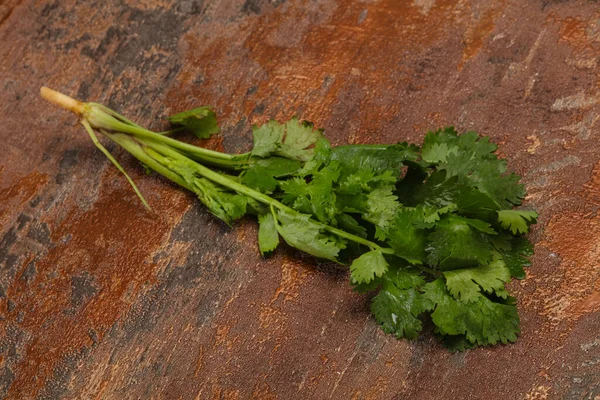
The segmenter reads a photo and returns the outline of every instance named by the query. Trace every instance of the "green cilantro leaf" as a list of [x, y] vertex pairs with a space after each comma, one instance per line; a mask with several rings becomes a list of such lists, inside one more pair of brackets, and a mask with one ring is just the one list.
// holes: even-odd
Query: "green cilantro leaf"
[[331, 154], [331, 159], [340, 163], [342, 171], [342, 176], [341, 181], [345, 180], [347, 176], [353, 174], [362, 169], [370, 170], [378, 174], [388, 171], [395, 177], [400, 176], [401, 169], [405, 162], [417, 160], [419, 148], [414, 145], [409, 145], [406, 143], [401, 143], [394, 145], [356, 145], [338, 146], [334, 148]]
[[444, 275], [449, 293], [455, 298], [463, 302], [476, 302], [479, 298], [479, 294], [482, 288], [487, 293], [493, 293], [497, 296], [503, 298], [507, 298], [508, 294], [504, 288], [505, 283], [510, 280], [510, 272], [503, 261], [497, 260], [489, 264], [489, 265], [466, 269], [460, 269], [444, 272]]
[[473, 220], [455, 215], [446, 215], [436, 224], [434, 232], [429, 235], [429, 243], [426, 249], [428, 254], [427, 259], [429, 264], [436, 266], [443, 270], [488, 264], [492, 259], [492, 246], [489, 241], [487, 234], [493, 231], [481, 220], [479, 224]]
[[276, 225], [275, 220], [272, 213], [258, 215], [259, 227], [258, 236], [259, 250], [263, 256], [271, 252], [276, 249], [279, 244], [279, 236]]
[[[308, 182], [303, 178], [299, 177], [295, 177], [284, 181], [280, 184], [284, 193], [282, 198], [282, 202], [287, 205], [293, 205], [298, 199], [302, 197], [306, 198], [308, 194]], [[293, 207], [299, 211], [296, 207]]]
[[390, 223], [396, 215], [400, 205], [397, 200], [397, 196], [393, 194], [394, 188], [393, 186], [383, 186], [375, 189], [367, 195], [367, 212], [363, 215], [364, 219], [372, 223], [376, 226], [383, 230], [387, 229]]
[[440, 220], [441, 216], [448, 213], [454, 212], [457, 208], [455, 204], [451, 203], [443, 207], [438, 208], [431, 206], [420, 204], [412, 210], [415, 217], [415, 221], [414, 223], [416, 227], [426, 229], [433, 228], [436, 222]]
[[351, 280], [350, 282], [353, 288], [353, 291], [360, 293], [367, 293], [375, 290], [378, 289], [381, 284], [381, 279], [375, 279], [367, 283], [358, 283], [354, 282]]
[[227, 192], [223, 190], [211, 181], [204, 178], [195, 179], [194, 185], [198, 197], [208, 208], [213, 214], [229, 225], [232, 221], [240, 218], [246, 213], [247, 199], [245, 196]]
[[375, 277], [381, 277], [388, 269], [388, 264], [380, 250], [372, 250], [362, 255], [358, 258], [354, 260], [350, 267], [352, 281], [355, 283], [368, 283], [375, 279]]
[[197, 195], [201, 202], [205, 204], [209, 211], [229, 225], [234, 220], [242, 217], [246, 212], [246, 207], [249, 199], [245, 196], [225, 191], [223, 187], [205, 178], [198, 177], [197, 171], [194, 167], [192, 160], [165, 158], [164, 161], [169, 168], [174, 172], [178, 174]]
[[314, 129], [313, 125], [306, 121], [301, 123], [297, 118], [293, 118], [283, 125], [273, 120], [260, 127], [253, 127], [254, 145], [251, 155], [262, 157], [267, 157], [271, 155], [276, 155], [287, 158], [300, 161], [306, 161], [311, 159], [313, 155], [313, 149], [309, 148], [317, 142], [322, 136], [322, 132]]
[[421, 313], [429, 308], [429, 302], [425, 300], [419, 291], [419, 287], [424, 281], [418, 274], [418, 272], [402, 270], [397, 272], [390, 277], [385, 277], [381, 290], [372, 300], [371, 309], [377, 321], [382, 327], [383, 331], [387, 333], [392, 333], [399, 337], [404, 337], [410, 339], [414, 339], [422, 329], [422, 324], [418, 317]]
[[298, 161], [275, 156], [264, 159], [253, 159], [249, 167], [242, 176], [242, 183], [250, 187], [258, 190], [264, 193], [272, 193], [277, 188], [278, 182], [276, 178], [288, 176], [299, 170], [302, 164]]
[[451, 153], [457, 153], [459, 149], [455, 144], [456, 139], [458, 134], [454, 128], [455, 127], [446, 127], [448, 128], [441, 129], [435, 132], [428, 132], [425, 137], [421, 151], [421, 156], [424, 161], [432, 163], [438, 163], [446, 161], [447, 156]]
[[333, 162], [328, 165], [312, 176], [312, 180], [308, 183], [305, 178], [295, 177], [280, 184], [285, 194], [282, 199], [284, 204], [291, 205], [298, 211], [311, 214], [321, 222], [329, 223], [335, 219], [335, 216], [338, 212], [336, 195], [333, 190], [333, 186], [340, 174], [339, 165], [337, 162]]
[[468, 341], [465, 335], [441, 335], [441, 334], [437, 336], [439, 336], [442, 341], [443, 345], [451, 352], [464, 351], [469, 349], [473, 349], [477, 347], [477, 344]]
[[361, 238], [367, 238], [366, 228], [359, 224], [359, 223], [356, 219], [349, 215], [344, 213], [340, 213], [336, 215], [337, 224], [340, 228], [353, 234]]
[[281, 211], [277, 213], [278, 222], [276, 225], [277, 230], [287, 243], [291, 246], [317, 257], [328, 259], [333, 261], [337, 261], [338, 253], [346, 246], [340, 241], [330, 235], [322, 232], [322, 227], [318, 224], [310, 220], [310, 216], [304, 214]]
[[306, 161], [302, 169], [298, 171], [296, 175], [301, 176], [306, 176], [312, 174], [316, 172], [324, 165], [328, 164], [331, 160], [332, 148], [328, 140], [323, 137], [319, 137], [315, 143], [313, 151], [311, 158]]
[[524, 266], [530, 266], [529, 256], [530, 258], [533, 254], [533, 246], [525, 237], [521, 236], [514, 237], [507, 234], [503, 234], [498, 237], [493, 239], [492, 243], [509, 270], [512, 277], [519, 279], [524, 279], [525, 275]]
[[446, 335], [464, 335], [469, 342], [480, 345], [515, 342], [519, 331], [519, 319], [515, 305], [509, 297], [508, 303], [495, 302], [478, 293], [473, 301], [466, 303], [455, 299], [448, 291], [442, 277], [434, 281], [427, 284], [423, 287], [423, 295], [424, 301], [433, 311], [431, 315], [432, 320], [441, 334]]
[[[410, 181], [400, 183], [398, 192], [400, 196], [400, 201], [409, 206], [426, 205], [441, 208], [449, 206], [455, 206], [460, 214], [483, 219], [488, 220], [492, 213], [495, 217], [496, 211], [500, 209], [500, 205], [488, 195], [475, 188], [459, 182], [456, 176], [447, 178], [446, 172], [442, 170], [434, 172], [423, 182], [423, 177], [418, 181], [411, 180], [412, 176], [407, 175]], [[418, 174], [414, 169], [409, 169], [409, 173], [413, 175]]]
[[312, 180], [307, 187], [307, 191], [312, 207], [312, 212], [319, 221], [327, 223], [333, 220], [337, 211], [335, 194], [332, 189], [340, 174], [340, 167], [337, 162], [333, 162], [312, 176]]
[[167, 118], [174, 125], [179, 125], [183, 127], [187, 130], [195, 134], [199, 138], [205, 139], [220, 132], [220, 129], [217, 122], [215, 113], [208, 107], [200, 107], [173, 115]]
[[422, 264], [426, 257], [425, 248], [427, 241], [428, 232], [426, 230], [417, 228], [414, 224], [419, 221], [413, 210], [406, 208], [400, 208], [398, 211], [394, 220], [387, 231], [388, 243], [394, 250], [396, 255], [414, 264]]
[[424, 160], [438, 165], [438, 169], [447, 171], [448, 178], [456, 176], [459, 182], [475, 187], [492, 198], [495, 202], [503, 206], [509, 206], [520, 204], [525, 194], [523, 185], [519, 184], [519, 176], [512, 174], [505, 175], [507, 169], [505, 161], [497, 158], [494, 153], [497, 147], [495, 144], [489, 142], [489, 138], [480, 138], [476, 133], [471, 132], [458, 136], [456, 131], [452, 128], [448, 128], [435, 132], [429, 132], [425, 138], [422, 150], [422, 156]]
[[535, 211], [513, 210], [502, 210], [498, 212], [498, 221], [501, 225], [503, 229], [510, 230], [513, 235], [523, 234], [528, 232], [528, 226], [533, 223], [537, 220], [538, 215]]

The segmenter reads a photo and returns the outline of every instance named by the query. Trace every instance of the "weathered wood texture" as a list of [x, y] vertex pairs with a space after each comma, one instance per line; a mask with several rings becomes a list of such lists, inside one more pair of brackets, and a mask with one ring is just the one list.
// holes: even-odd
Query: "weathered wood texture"
[[[135, 1], [7, 0], [0, 5], [0, 397], [11, 399], [197, 399], [468, 399], [597, 399], [600, 394], [600, 80], [600, 4], [595, 1], [384, 0], [362, 1], [307, 0]], [[322, 126], [334, 144], [409, 141], [421, 142], [424, 131], [449, 124], [492, 136], [512, 170], [523, 175], [529, 194], [526, 202], [542, 215], [531, 236], [537, 251], [525, 280], [511, 284], [522, 316], [522, 335], [517, 344], [450, 354], [429, 333], [413, 343], [382, 334], [369, 314], [367, 297], [352, 293], [346, 273], [283, 249], [266, 261], [257, 253], [255, 222], [247, 220], [230, 229], [210, 216], [187, 194], [155, 176], [147, 177], [130, 156], [115, 150], [155, 210], [146, 212], [121, 176], [93, 146], [73, 116], [43, 102], [37, 92], [44, 84], [85, 100], [103, 102], [151, 128], [162, 128], [164, 115], [198, 105], [212, 104], [219, 114], [224, 134], [205, 145], [238, 152], [250, 146], [250, 124], [298, 115]]]

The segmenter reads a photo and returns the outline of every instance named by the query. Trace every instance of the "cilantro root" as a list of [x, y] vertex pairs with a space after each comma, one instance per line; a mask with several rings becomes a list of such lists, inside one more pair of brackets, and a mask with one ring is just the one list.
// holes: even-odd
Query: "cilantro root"
[[208, 138], [220, 131], [214, 112], [206, 106], [170, 116], [173, 129], [165, 132], [152, 132], [103, 105], [80, 102], [48, 88], [41, 88], [41, 95], [48, 100], [76, 113], [92, 141], [125, 176], [145, 206], [150, 207], [131, 178], [97, 138], [98, 133], [111, 140], [134, 156], [149, 170], [154, 171], [194, 193], [210, 212], [229, 225], [246, 214], [256, 215], [259, 223], [258, 242], [260, 253], [266, 256], [277, 249], [281, 238], [290, 246], [317, 257], [349, 265], [351, 285], [359, 292], [377, 291], [370, 308], [384, 332], [409, 340], [417, 337], [427, 317], [434, 323], [434, 331], [451, 351], [515, 341], [520, 331], [516, 302], [504, 287], [512, 278], [523, 279], [533, 247], [524, 235], [537, 219], [537, 212], [512, 209], [521, 204], [525, 191], [519, 176], [507, 172], [507, 164], [495, 155], [496, 145], [472, 132], [459, 134], [451, 127], [427, 133], [422, 146], [407, 143], [339, 146], [334, 148], [313, 125], [294, 118], [282, 124], [274, 121], [253, 129], [254, 144], [250, 153], [228, 154], [186, 144], [167, 135], [186, 130], [201, 138]]

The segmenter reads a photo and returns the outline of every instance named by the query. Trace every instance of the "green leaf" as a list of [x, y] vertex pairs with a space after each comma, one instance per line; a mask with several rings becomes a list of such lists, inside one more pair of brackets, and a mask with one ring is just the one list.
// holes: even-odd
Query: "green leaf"
[[308, 196], [308, 184], [304, 178], [299, 177], [295, 177], [281, 182], [281, 187], [284, 193], [282, 200], [283, 203], [287, 205], [292, 205], [296, 202], [298, 198]]
[[252, 159], [249, 167], [242, 176], [242, 183], [252, 188], [268, 194], [272, 193], [277, 188], [278, 182], [276, 178], [280, 178], [290, 175], [300, 169], [302, 164], [298, 161], [275, 156], [264, 159]]
[[279, 236], [276, 225], [275, 220], [272, 213], [258, 215], [259, 226], [258, 237], [259, 249], [262, 255], [264, 256], [269, 253], [276, 249], [279, 244]]
[[[429, 264], [436, 266], [443, 270], [446, 270], [488, 264], [493, 258], [492, 249], [485, 227], [469, 219], [455, 215], [446, 215], [436, 224], [434, 232], [429, 235], [429, 243], [426, 250], [428, 254], [427, 259]], [[479, 231], [484, 228], [484, 232]]]
[[446, 143], [427, 143], [427, 145], [423, 147], [422, 152], [422, 156], [423, 160], [433, 163], [437, 163], [446, 161], [448, 155], [452, 153], [456, 154], [458, 152], [458, 148], [455, 146], [450, 146]]
[[480, 293], [482, 289], [487, 293], [493, 293], [499, 297], [506, 298], [509, 296], [504, 287], [505, 283], [510, 280], [510, 272], [502, 260], [496, 260], [489, 264], [489, 265], [466, 269], [461, 269], [443, 272], [446, 279], [446, 285], [450, 294], [456, 299], [466, 303], [478, 301]]
[[481, 232], [492, 235], [497, 235], [497, 232], [492, 228], [490, 224], [484, 221], [478, 219], [464, 218], [462, 219], [470, 226], [476, 229]]
[[435, 223], [440, 220], [441, 216], [445, 214], [450, 213], [456, 211], [456, 205], [452, 204], [439, 208], [433, 206], [429, 206], [421, 204], [414, 208], [413, 213], [415, 217], [415, 221], [414, 223], [416, 227], [421, 228], [428, 229], [434, 227]]
[[279, 233], [289, 245], [314, 256], [331, 260], [337, 261], [338, 254], [345, 246], [342, 242], [328, 234], [322, 232], [322, 227], [318, 224], [310, 220], [310, 215], [280, 211], [277, 215], [279, 222], [276, 226]]
[[387, 232], [388, 243], [394, 250], [395, 254], [414, 264], [422, 264], [426, 257], [425, 249], [427, 242], [428, 230], [416, 228], [415, 223], [419, 221], [415, 215], [414, 211], [406, 208], [400, 208], [398, 211], [394, 220]]
[[204, 178], [198, 178], [194, 182], [195, 191], [199, 198], [208, 208], [213, 214], [229, 225], [232, 221], [240, 218], [246, 213], [247, 199], [245, 196], [223, 191], [223, 189], [212, 182]]
[[333, 191], [333, 185], [339, 177], [340, 173], [340, 167], [337, 162], [333, 162], [313, 175], [311, 182], [307, 186], [308, 197], [310, 200], [312, 208], [312, 213], [320, 222], [328, 223], [333, 220], [337, 212], [336, 201], [336, 197]]
[[197, 176], [193, 161], [183, 158], [176, 159], [166, 158], [163, 160], [168, 168], [182, 177], [198, 197], [201, 202], [206, 205], [209, 211], [229, 225], [234, 220], [240, 218], [245, 215], [248, 202], [248, 197], [227, 191], [224, 187], [213, 182], [205, 178], [201, 178]]
[[397, 210], [400, 208], [400, 204], [397, 200], [397, 196], [393, 194], [394, 187], [390, 185], [376, 188], [367, 195], [367, 212], [363, 214], [364, 219], [372, 223], [381, 229], [386, 229], [397, 214]]
[[344, 230], [357, 236], [363, 238], [367, 237], [366, 229], [361, 225], [360, 225], [356, 219], [349, 215], [344, 213], [340, 213], [336, 215], [336, 220], [339, 228]]
[[500, 209], [500, 205], [489, 196], [475, 188], [463, 183], [459, 183], [456, 176], [447, 178], [446, 172], [442, 170], [434, 172], [424, 182], [422, 177], [419, 182], [415, 180], [406, 182], [406, 179], [401, 182], [399, 186], [400, 201], [409, 206], [426, 205], [441, 208], [449, 206], [456, 207], [459, 213], [465, 215], [487, 220], [490, 215], [495, 214], [498, 209]]
[[355, 283], [368, 283], [372, 281], [377, 277], [381, 277], [388, 269], [388, 264], [380, 250], [373, 250], [363, 254], [358, 258], [354, 260], [350, 267], [352, 281]]
[[360, 283], [350, 282], [352, 286], [354, 291], [358, 293], [367, 293], [375, 290], [378, 289], [381, 283], [381, 279], [375, 279], [367, 283]]
[[252, 127], [254, 143], [252, 151], [252, 156], [267, 157], [281, 148], [285, 131], [285, 125], [281, 125], [277, 121], [271, 120], [260, 127], [254, 126]]
[[398, 259], [394, 259], [387, 272], [384, 277], [386, 281], [393, 283], [398, 289], [418, 288], [425, 284], [425, 279], [422, 275], [422, 272], [417, 269], [411, 267], [405, 262]]
[[326, 223], [332, 222], [338, 212], [336, 195], [333, 189], [333, 185], [337, 180], [340, 174], [338, 162], [333, 162], [328, 165], [312, 176], [312, 180], [308, 183], [304, 178], [296, 177], [281, 183], [284, 194], [282, 201], [285, 205], [290, 205], [298, 211], [311, 214], [320, 221]]
[[428, 132], [425, 137], [421, 151], [421, 156], [423, 160], [432, 163], [437, 163], [445, 161], [449, 153], [458, 153], [458, 148], [455, 144], [458, 134], [454, 128], [455, 127], [448, 127], [443, 129], [441, 129], [435, 132]]
[[299, 122], [297, 118], [293, 118], [284, 124], [280, 124], [272, 120], [260, 127], [253, 127], [254, 145], [251, 155], [262, 157], [267, 157], [271, 155], [276, 155], [287, 158], [300, 161], [306, 161], [311, 159], [313, 155], [313, 149], [309, 148], [317, 142], [322, 136], [321, 130], [315, 130], [312, 124], [308, 122]]
[[528, 232], [528, 226], [531, 224], [536, 222], [538, 215], [535, 211], [513, 210], [502, 210], [498, 212], [498, 221], [501, 225], [503, 229], [510, 230], [513, 235], [523, 234]]
[[[362, 192], [371, 192], [371, 185], [375, 178], [375, 173], [372, 169], [366, 168], [361, 168], [356, 172], [345, 177], [344, 181], [341, 181], [337, 192], [341, 194], [348, 195], [356, 195]], [[395, 182], [395, 177], [394, 179], [391, 183]]]
[[456, 299], [450, 295], [442, 278], [438, 279], [423, 286], [423, 295], [424, 301], [433, 311], [431, 315], [432, 320], [441, 334], [446, 335], [464, 335], [469, 342], [479, 345], [484, 345], [513, 342], [517, 340], [517, 335], [520, 331], [519, 326], [519, 319], [515, 305], [509, 297], [508, 303], [495, 302], [480, 294], [476, 295], [476, 300], [466, 303]]
[[437, 164], [438, 170], [446, 170], [448, 178], [456, 176], [459, 182], [476, 188], [489, 196], [497, 203], [503, 207], [508, 208], [521, 202], [525, 194], [523, 185], [519, 183], [520, 177], [514, 174], [506, 174], [506, 161], [498, 159], [494, 152], [498, 146], [489, 142], [489, 138], [480, 138], [475, 132], [468, 132], [459, 136], [453, 128], [447, 128], [441, 131], [427, 133], [423, 146], [422, 155], [425, 160]]
[[169, 117], [168, 120], [173, 124], [183, 126], [189, 131], [195, 134], [199, 138], [208, 138], [214, 134], [220, 133], [220, 129], [217, 123], [216, 114], [208, 107], [201, 107], [182, 112]]
[[477, 344], [468, 341], [465, 335], [438, 335], [442, 341], [444, 346], [451, 352], [464, 351], [469, 349], [473, 349], [477, 347]]
[[302, 169], [295, 174], [299, 176], [304, 176], [316, 173], [322, 166], [328, 164], [331, 158], [332, 148], [328, 140], [321, 136], [315, 143], [312, 157], [308, 160], [307, 160]]
[[338, 146], [332, 149], [331, 159], [340, 163], [342, 170], [342, 182], [348, 176], [355, 173], [360, 170], [369, 170], [373, 171], [378, 175], [386, 171], [396, 178], [400, 175], [401, 169], [405, 162], [417, 160], [419, 148], [414, 145], [409, 145], [406, 143], [401, 143], [394, 145], [356, 145]]
[[392, 279], [386, 278], [378, 295], [373, 298], [371, 306], [371, 310], [385, 333], [392, 333], [399, 337], [413, 339], [417, 337], [418, 333], [422, 328], [422, 323], [417, 317], [428, 308], [428, 304], [423, 298], [417, 287], [424, 282], [416, 271], [405, 271], [397, 271]]
[[492, 243], [509, 270], [512, 277], [519, 279], [524, 279], [526, 275], [523, 267], [531, 265], [529, 257], [533, 255], [533, 246], [526, 238], [521, 236], [515, 237], [508, 234], [503, 234], [498, 237], [493, 239]]

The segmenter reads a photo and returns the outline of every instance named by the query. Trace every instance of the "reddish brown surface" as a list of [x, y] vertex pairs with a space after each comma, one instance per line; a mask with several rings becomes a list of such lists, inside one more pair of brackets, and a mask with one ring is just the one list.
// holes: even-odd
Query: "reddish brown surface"
[[[209, 1], [97, 2], [8, 0], [0, 9], [0, 398], [90, 398], [433, 399], [598, 399], [600, 392], [600, 178], [599, 111], [600, 6], [597, 2], [424, 0], [336, 1]], [[282, 249], [266, 261], [257, 254], [255, 224], [248, 219], [230, 230], [215, 220], [188, 195], [157, 177], [147, 177], [131, 158], [116, 150], [155, 210], [147, 213], [118, 173], [91, 144], [72, 116], [42, 102], [37, 92], [43, 84], [86, 100], [101, 101], [158, 130], [161, 116], [199, 104], [211, 104], [218, 110], [224, 134], [206, 145], [241, 152], [250, 144], [249, 126], [272, 117], [283, 119], [295, 114], [315, 122], [335, 144], [373, 142], [420, 141], [424, 131], [448, 124], [492, 136], [512, 169], [522, 175], [529, 192], [528, 203], [542, 214], [531, 236], [536, 252], [526, 280], [511, 284], [522, 316], [522, 334], [517, 344], [450, 354], [429, 334], [412, 343], [382, 334], [369, 314], [367, 298], [351, 292], [345, 273]]]

